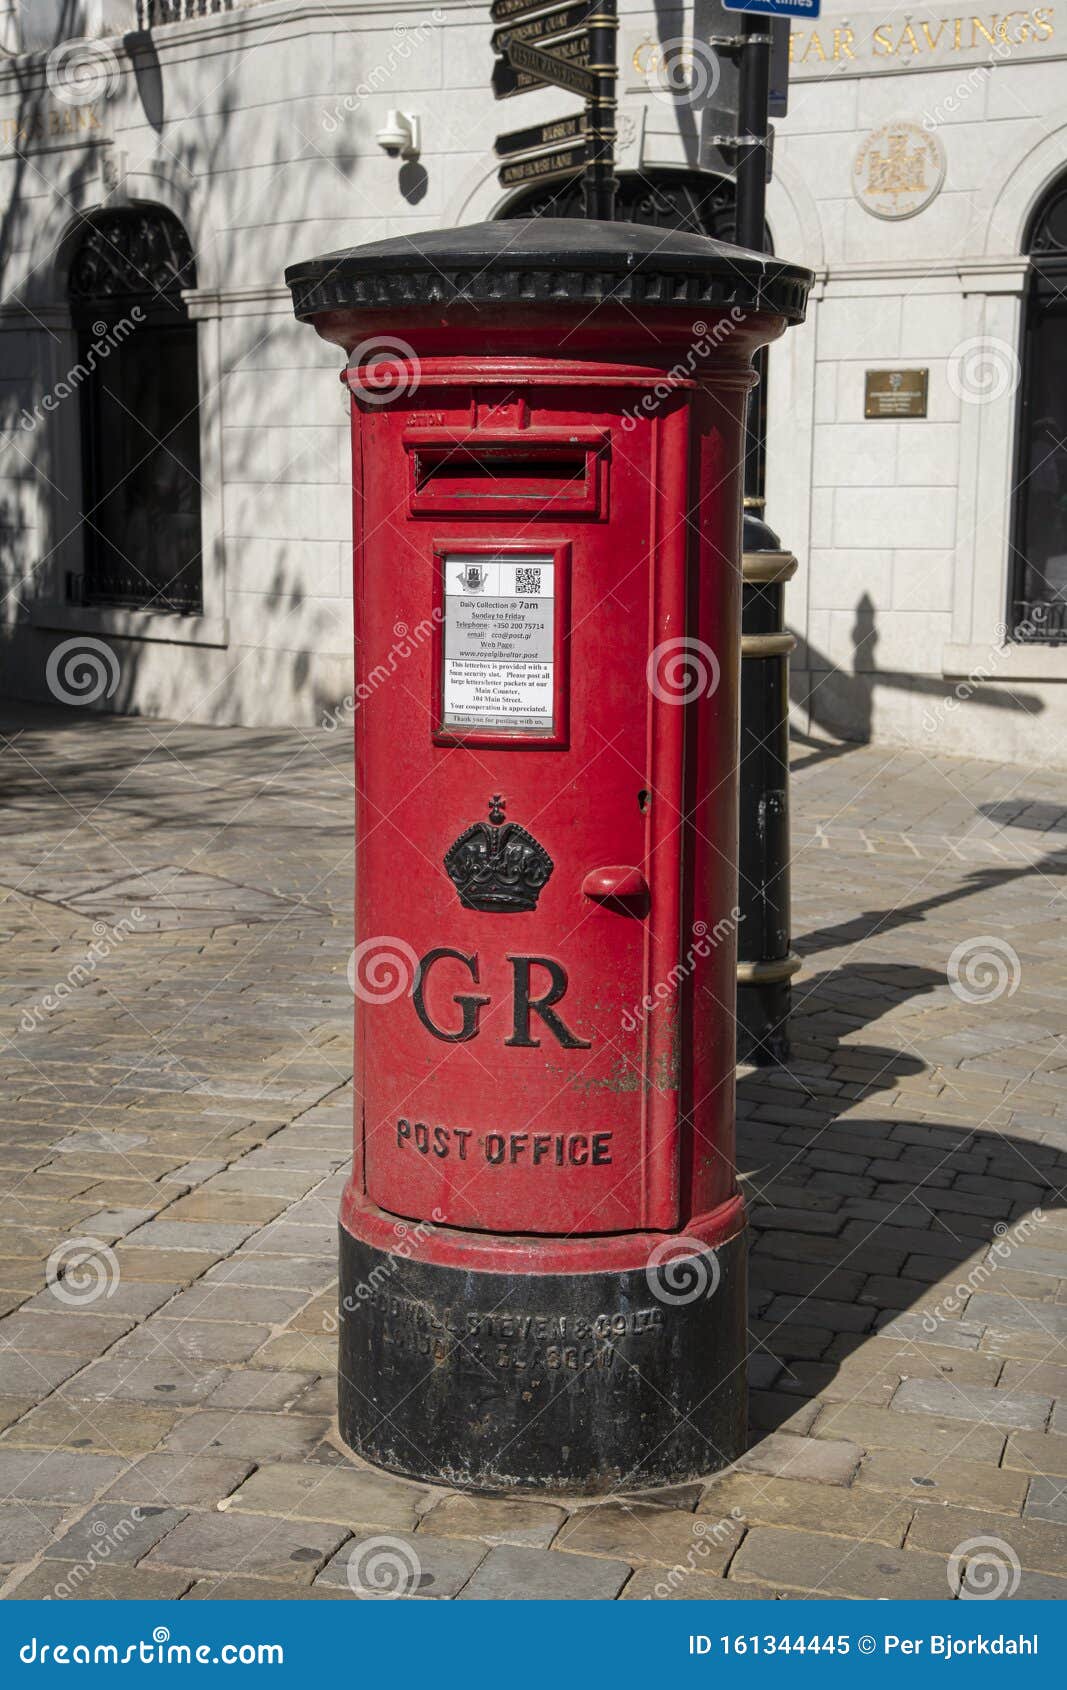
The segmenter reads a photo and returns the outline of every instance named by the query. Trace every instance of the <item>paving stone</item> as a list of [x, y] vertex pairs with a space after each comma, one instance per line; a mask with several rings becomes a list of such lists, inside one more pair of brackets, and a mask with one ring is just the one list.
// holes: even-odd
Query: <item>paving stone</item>
[[1052, 1406], [1051, 1399], [1022, 1391], [1009, 1392], [947, 1380], [904, 1379], [892, 1399], [892, 1407], [905, 1412], [934, 1414], [944, 1418], [983, 1422], [1016, 1430], [1042, 1430], [1048, 1420]]
[[236, 1364], [247, 1360], [262, 1347], [269, 1334], [269, 1326], [233, 1322], [168, 1319], [158, 1314], [123, 1340], [114, 1351], [116, 1358], [169, 1358], [198, 1364], [222, 1362]]
[[1038, 1476], [1031, 1480], [1023, 1510], [1024, 1516], [1046, 1520], [1067, 1527], [1067, 1479]]
[[317, 1578], [316, 1588], [342, 1588], [363, 1599], [449, 1599], [457, 1596], [487, 1552], [484, 1545], [455, 1538], [437, 1537], [430, 1533], [413, 1534], [402, 1532], [368, 1534], [357, 1532]]
[[310, 1600], [355, 1600], [355, 1594], [346, 1587], [335, 1587], [318, 1582], [295, 1591], [292, 1585], [270, 1579], [249, 1577], [225, 1577], [199, 1580], [185, 1593], [184, 1600], [232, 1600], [245, 1602], [290, 1601], [295, 1598], [302, 1602]]
[[100, 1564], [135, 1563], [185, 1516], [181, 1510], [150, 1504], [99, 1503], [45, 1550], [45, 1558], [50, 1560], [85, 1561], [94, 1567]]
[[[1041, 1328], [1007, 1330], [990, 1327], [984, 1331], [980, 1347], [982, 1352], [996, 1357], [1023, 1360], [1035, 1366], [1062, 1361], [1064, 1350], [1063, 1341], [1050, 1335]], [[1043, 1309], [1049, 1305], [1032, 1305]]]
[[[338, 1381], [335, 1375], [329, 1374], [317, 1379], [307, 1373], [299, 1374], [303, 1382], [302, 1394], [293, 1402], [292, 1412], [321, 1415], [331, 1418], [336, 1415], [338, 1404]], [[266, 1377], [291, 1377], [290, 1374], [273, 1375], [267, 1371]], [[258, 1368], [252, 1376], [258, 1376]]]
[[273, 1223], [259, 1231], [247, 1242], [248, 1253], [306, 1257], [325, 1254], [336, 1245], [336, 1221], [331, 1224], [318, 1226], [293, 1226], [280, 1222]]
[[879, 1335], [885, 1338], [911, 1340], [921, 1347], [934, 1343], [938, 1345], [967, 1350], [977, 1350], [982, 1337], [983, 1327], [969, 1320], [939, 1321], [932, 1332], [929, 1315], [910, 1314], [895, 1314], [879, 1325]]
[[760, 1526], [752, 1529], [746, 1536], [729, 1572], [732, 1580], [754, 1579], [763, 1584], [850, 1598], [922, 1600], [947, 1599], [955, 1592], [948, 1576], [948, 1559], [910, 1549], [897, 1549], [847, 1538]]
[[169, 1250], [156, 1247], [145, 1248], [119, 1245], [115, 1250], [122, 1282], [127, 1284], [130, 1280], [179, 1284], [190, 1283], [216, 1264], [224, 1252], [187, 1250]]
[[567, 1516], [562, 1508], [539, 1502], [515, 1498], [455, 1495], [445, 1498], [423, 1517], [420, 1530], [438, 1536], [480, 1539], [488, 1545], [506, 1544], [547, 1549]]
[[338, 1347], [336, 1338], [324, 1335], [284, 1332], [264, 1343], [254, 1352], [252, 1366], [284, 1371], [288, 1369], [304, 1370], [318, 1374], [336, 1374], [338, 1362]]
[[181, 1598], [191, 1582], [187, 1575], [154, 1571], [144, 1567], [98, 1566], [83, 1571], [81, 1576], [76, 1576], [68, 1564], [41, 1563], [8, 1594], [14, 1599], [24, 1600], [158, 1601]]
[[0, 1323], [0, 1358], [5, 1350], [17, 1355], [28, 1356], [43, 1352], [69, 1354], [87, 1360], [103, 1353], [135, 1324], [133, 1317], [107, 1317], [101, 1313], [89, 1315], [80, 1311], [67, 1313], [25, 1312], [19, 1310]]
[[164, 1352], [151, 1357], [107, 1356], [83, 1369], [63, 1386], [63, 1394], [79, 1400], [112, 1401], [129, 1401], [162, 1406], [184, 1407], [199, 1403], [216, 1391], [229, 1376], [222, 1367], [204, 1369], [201, 1365], [173, 1359]]
[[129, 1247], [141, 1249], [150, 1248], [168, 1251], [198, 1251], [215, 1253], [216, 1257], [229, 1254], [253, 1235], [257, 1229], [250, 1223], [242, 1224], [218, 1222], [173, 1221], [168, 1219], [160, 1219], [151, 1221], [128, 1236]]
[[623, 1561], [510, 1546], [491, 1548], [468, 1583], [458, 1594], [458, 1600], [608, 1600], [618, 1595], [632, 1568]]
[[869, 1490], [903, 1496], [911, 1502], [950, 1503], [1002, 1513], [1018, 1513], [1021, 1509], [1027, 1483], [1025, 1474], [1006, 1471], [983, 1462], [962, 1460], [942, 1456], [928, 1457], [918, 1451], [880, 1449], [871, 1451], [865, 1456], [853, 1483], [853, 1491]]
[[980, 1538], [994, 1537], [1008, 1544], [1022, 1566], [1038, 1572], [1055, 1571], [1067, 1564], [1067, 1526], [1032, 1517], [995, 1516], [968, 1509], [946, 1508], [918, 1510], [908, 1540], [909, 1545], [952, 1555], [961, 1544]]
[[1061, 1364], [1050, 1363], [1034, 1365], [1014, 1359], [1004, 1361], [997, 1382], [998, 1389], [1010, 1390], [1021, 1389], [1055, 1397], [1067, 1395], [1067, 1361]]
[[336, 1283], [337, 1265], [336, 1256], [300, 1257], [264, 1257], [239, 1253], [217, 1264], [205, 1275], [204, 1284], [224, 1284], [302, 1289], [310, 1294], [329, 1287]]
[[870, 1490], [858, 1493], [854, 1483], [850, 1488], [733, 1471], [708, 1484], [697, 1514], [721, 1519], [732, 1518], [748, 1525], [767, 1524], [868, 1539], [896, 1547], [902, 1546], [915, 1506], [914, 1497], [903, 1501], [888, 1500]]
[[[308, 1387], [308, 1374], [297, 1372], [271, 1372], [263, 1368], [252, 1371], [220, 1374], [220, 1381], [211, 1392], [206, 1405], [210, 1409], [249, 1409], [272, 1411], [292, 1408]], [[336, 1381], [330, 1381], [329, 1406], [319, 1411], [328, 1415], [336, 1405]], [[309, 1405], [303, 1412], [313, 1412]]]
[[284, 1514], [299, 1518], [413, 1530], [431, 1494], [427, 1488], [373, 1469], [279, 1462], [261, 1467], [239, 1490], [230, 1503], [232, 1510], [262, 1514]]
[[1022, 1569], [1018, 1588], [1014, 1592], [1006, 1591], [1003, 1599], [1043, 1601], [1067, 1601], [1067, 1577], [1037, 1573], [1029, 1569]]
[[0, 1438], [0, 1448], [13, 1446], [52, 1449], [56, 1448], [91, 1449], [119, 1454], [134, 1455], [150, 1450], [160, 1443], [175, 1423], [178, 1411], [144, 1407], [139, 1404], [74, 1400], [66, 1397], [54, 1397], [26, 1415]]
[[968, 1321], [1011, 1333], [1030, 1331], [1038, 1332], [1055, 1343], [1062, 1344], [1067, 1338], [1067, 1306], [1025, 1303], [1015, 1298], [993, 1293], [977, 1293], [970, 1300], [967, 1307]]
[[1051, 1276], [1059, 1280], [1067, 1279], [1067, 1242], [1064, 1246], [1058, 1249], [1035, 1245], [1019, 1245], [1012, 1248], [1010, 1258], [1011, 1269], [1030, 1271], [1037, 1274]]
[[742, 1531], [736, 1520], [728, 1518], [721, 1521], [695, 1517], [692, 1513], [644, 1505], [610, 1501], [585, 1507], [572, 1515], [561, 1528], [553, 1542], [556, 1550], [610, 1557], [634, 1565], [653, 1563], [661, 1565], [681, 1564], [706, 1571], [722, 1572], [728, 1564]]
[[252, 1324], [284, 1324], [307, 1302], [306, 1294], [298, 1290], [292, 1290], [198, 1284], [183, 1292], [167, 1306], [166, 1317], [183, 1320], [237, 1322]]
[[835, 1331], [863, 1332], [869, 1329], [874, 1319], [874, 1311], [854, 1304], [842, 1303], [811, 1297], [776, 1296], [766, 1310], [764, 1318], [772, 1323], [789, 1321], [798, 1316], [803, 1321], [825, 1326]]
[[310, 1583], [316, 1571], [333, 1553], [347, 1534], [346, 1529], [313, 1521], [264, 1518], [217, 1512], [205, 1514], [190, 1514], [149, 1553], [144, 1564], [151, 1569], [163, 1567], [233, 1574], [260, 1574], [298, 1585]]
[[[167, 1303], [181, 1287], [175, 1282], [144, 1282], [124, 1283], [120, 1281], [105, 1301], [101, 1300], [101, 1311], [112, 1317], [131, 1317], [131, 1322], [142, 1320]], [[24, 1312], [63, 1312], [65, 1304], [57, 1297], [55, 1286], [49, 1286], [21, 1306]]]
[[809, 1480], [832, 1485], [847, 1485], [861, 1460], [862, 1447], [847, 1439], [797, 1437], [789, 1433], [774, 1433], [764, 1438], [746, 1453], [736, 1465], [739, 1471], [765, 1473], [775, 1476]]
[[931, 1456], [983, 1461], [997, 1466], [1007, 1433], [999, 1427], [956, 1422], [930, 1415], [909, 1414], [889, 1408], [830, 1403], [823, 1409], [813, 1429], [814, 1438], [848, 1439], [864, 1450], [879, 1448], [916, 1450]]
[[85, 1365], [84, 1359], [73, 1355], [36, 1352], [20, 1356], [13, 1352], [0, 1349], [0, 1381], [6, 1398], [15, 1398], [37, 1401], [48, 1395], [56, 1386], [77, 1372]]
[[128, 1207], [99, 1210], [84, 1217], [79, 1223], [79, 1229], [87, 1235], [112, 1243], [142, 1225], [153, 1216], [156, 1210], [149, 1208], [136, 1208]]
[[275, 1219], [286, 1207], [285, 1199], [247, 1192], [223, 1192], [199, 1190], [172, 1203], [167, 1210], [167, 1221], [224, 1222], [262, 1224]]
[[243, 1160], [240, 1165], [219, 1174], [210, 1181], [206, 1189], [213, 1191], [248, 1192], [291, 1199], [302, 1197], [316, 1182], [318, 1176], [311, 1171], [249, 1168]]
[[24, 1502], [2, 1502], [0, 1506], [0, 1565], [13, 1565], [32, 1560], [52, 1542], [59, 1521], [63, 1519], [67, 1511], [64, 1507]]
[[34, 1405], [36, 1398], [0, 1397], [0, 1431], [13, 1424]]
[[1062, 1476], [1067, 1477], [1067, 1435], [1021, 1432], [1010, 1435], [1003, 1459], [1004, 1468], [1023, 1472]]
[[750, 1391], [748, 1401], [748, 1416], [750, 1428], [771, 1432], [778, 1430], [789, 1431], [801, 1435], [809, 1430], [818, 1414], [820, 1407], [819, 1402], [802, 1402], [794, 1395], [779, 1391]]
[[64, 1502], [88, 1502], [126, 1466], [124, 1458], [93, 1453], [56, 1451], [45, 1454], [35, 1451], [0, 1448], [0, 1495], [10, 1498]]
[[141, 1457], [124, 1471], [103, 1493], [103, 1500], [157, 1505], [164, 1501], [179, 1507], [214, 1507], [237, 1488], [251, 1470], [251, 1460], [232, 1457], [176, 1455], [153, 1453]]
[[779, 1593], [775, 1588], [761, 1584], [729, 1580], [700, 1573], [681, 1573], [681, 1569], [637, 1568], [620, 1594], [621, 1600], [653, 1600], [724, 1601], [775, 1600]]
[[168, 1452], [185, 1451], [198, 1454], [214, 1453], [244, 1455], [257, 1462], [276, 1461], [308, 1454], [328, 1430], [328, 1422], [310, 1417], [250, 1411], [200, 1410], [187, 1415], [167, 1437], [165, 1447]]

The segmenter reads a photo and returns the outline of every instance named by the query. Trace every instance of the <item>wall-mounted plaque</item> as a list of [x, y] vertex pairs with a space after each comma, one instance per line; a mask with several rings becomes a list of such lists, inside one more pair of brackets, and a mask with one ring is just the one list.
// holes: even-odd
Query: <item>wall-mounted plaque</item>
[[891, 418], [925, 418], [927, 413], [928, 368], [904, 370], [869, 370], [865, 372], [865, 419]]
[[944, 147], [933, 130], [905, 120], [896, 120], [873, 131], [862, 141], [853, 161], [852, 185], [855, 196], [865, 211], [878, 218], [889, 220], [905, 219], [917, 215], [936, 197], [944, 181], [946, 166]]

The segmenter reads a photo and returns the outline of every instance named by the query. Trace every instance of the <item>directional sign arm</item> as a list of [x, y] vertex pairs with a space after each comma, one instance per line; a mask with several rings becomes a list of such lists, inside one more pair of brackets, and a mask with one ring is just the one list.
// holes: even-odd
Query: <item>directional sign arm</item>
[[595, 96], [598, 88], [598, 78], [580, 66], [525, 42], [516, 41], [510, 35], [500, 43], [514, 69], [523, 70], [539, 77], [544, 81], [591, 99]]

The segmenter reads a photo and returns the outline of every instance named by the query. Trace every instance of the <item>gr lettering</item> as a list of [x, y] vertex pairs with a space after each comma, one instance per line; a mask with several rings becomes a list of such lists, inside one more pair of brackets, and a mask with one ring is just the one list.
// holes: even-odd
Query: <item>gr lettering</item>
[[[589, 1049], [590, 1042], [577, 1036], [554, 1009], [566, 992], [569, 979], [562, 963], [546, 957], [520, 955], [507, 957], [513, 972], [512, 1009], [512, 1029], [503, 1042], [509, 1047], [540, 1048], [541, 1040], [532, 1029], [533, 1016], [547, 1029], [564, 1049]], [[444, 1025], [432, 1014], [426, 1003], [432, 969], [447, 962], [451, 981], [464, 970], [471, 984], [480, 985], [478, 958], [446, 946], [430, 950], [418, 963], [412, 989], [412, 1001], [420, 1022], [436, 1039], [451, 1043], [465, 1042], [478, 1035], [481, 1009], [492, 1002], [490, 994], [455, 991], [451, 1000], [460, 1013]], [[534, 983], [533, 970], [541, 970], [549, 976], [547, 988]]]

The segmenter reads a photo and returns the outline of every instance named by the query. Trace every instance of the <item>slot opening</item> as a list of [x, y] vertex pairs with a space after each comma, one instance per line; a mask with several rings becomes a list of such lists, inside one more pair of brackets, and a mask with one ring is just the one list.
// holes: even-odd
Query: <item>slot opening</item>
[[[531, 501], [586, 493], [589, 457], [586, 451], [540, 449], [534, 454], [517, 452], [513, 449], [485, 447], [474, 450], [454, 447], [444, 452], [418, 451], [415, 455], [415, 492], [432, 497], [437, 490], [451, 499], [527, 499]], [[494, 484], [498, 484], [499, 492], [494, 494]]]

